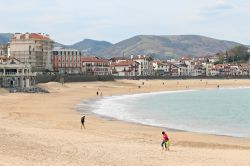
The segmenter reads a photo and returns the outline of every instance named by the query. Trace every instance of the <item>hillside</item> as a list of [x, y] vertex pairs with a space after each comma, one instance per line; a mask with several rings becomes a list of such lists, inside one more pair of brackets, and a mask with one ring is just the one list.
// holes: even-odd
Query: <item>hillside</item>
[[108, 47], [112, 46], [112, 44], [108, 42], [104, 41], [98, 41], [89, 39], [85, 39], [72, 45], [69, 45], [66, 47], [73, 48], [86, 52], [88, 52], [94, 54], [99, 51], [102, 50], [106, 49]]
[[5, 44], [9, 42], [11, 37], [13, 34], [9, 33], [0, 33], [0, 44]]
[[102, 50], [96, 53], [100, 56], [110, 55], [111, 56], [127, 56], [139, 54], [151, 54], [156, 58], [163, 59], [172, 58], [182, 56], [202, 56], [210, 54], [214, 54], [218, 52], [222, 52], [241, 44], [239, 43], [215, 39], [207, 37], [195, 35], [184, 35], [162, 36], [139, 35], [123, 41], [113, 45], [106, 49]]
[[[215, 54], [219, 52], [225, 52], [225, 51], [241, 44], [234, 42], [222, 40], [219, 40], [203, 36], [193, 35], [180, 35], [164, 36], [144, 35], [140, 35], [122, 41], [118, 43], [114, 44], [110, 43], [106, 41], [98, 41], [89, 39], [85, 39], [72, 45], [64, 45], [56, 42], [52, 45], [55, 47], [74, 48], [83, 51], [88, 54], [103, 57], [109, 58], [115, 56], [125, 56], [129, 57], [130, 55], [145, 54], [153, 56], [156, 59], [167, 59], [174, 58], [182, 56], [203, 56], [211, 54]], [[0, 33], [0, 44], [8, 43], [12, 34], [8, 33]]]

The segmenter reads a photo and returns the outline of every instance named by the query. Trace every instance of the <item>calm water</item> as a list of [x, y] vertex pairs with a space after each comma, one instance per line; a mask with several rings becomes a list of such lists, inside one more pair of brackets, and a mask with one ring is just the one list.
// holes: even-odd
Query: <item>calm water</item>
[[80, 111], [82, 111], [81, 107], [83, 104], [86, 112], [86, 103], [89, 107], [87, 108], [93, 113], [126, 121], [168, 128], [197, 132], [233, 136], [250, 138], [250, 88], [240, 88], [236, 89], [225, 89], [203, 90], [168, 92], [142, 94], [118, 96], [109, 97], [90, 102], [83, 102], [80, 106]]

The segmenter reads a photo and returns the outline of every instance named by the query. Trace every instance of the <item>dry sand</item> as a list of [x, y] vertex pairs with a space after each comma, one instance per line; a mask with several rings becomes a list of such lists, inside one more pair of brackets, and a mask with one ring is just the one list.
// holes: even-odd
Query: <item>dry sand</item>
[[[50, 83], [39, 85], [48, 89], [52, 93], [46, 94], [11, 94], [0, 91], [0, 165], [82, 165], [131, 165], [129, 166], [142, 165], [201, 166], [250, 166], [250, 139], [236, 138], [193, 133], [189, 132], [169, 131], [169, 134], [172, 144], [170, 152], [162, 151], [160, 146], [161, 138], [161, 129], [159, 128], [127, 123], [119, 121], [101, 119], [91, 115], [86, 115], [86, 130], [80, 130], [80, 119], [81, 115], [75, 111], [78, 103], [82, 100], [96, 98], [96, 90], [100, 88], [104, 96], [111, 95], [182, 89], [207, 88], [215, 88], [218, 84], [222, 87], [229, 87], [250, 86], [250, 80], [163, 80], [146, 81], [144, 80], [119, 80], [121, 81], [109, 82], [73, 83], [67, 83], [63, 85], [56, 83]], [[142, 82], [146, 83], [142, 87]], [[165, 82], [164, 86], [161, 82]]]

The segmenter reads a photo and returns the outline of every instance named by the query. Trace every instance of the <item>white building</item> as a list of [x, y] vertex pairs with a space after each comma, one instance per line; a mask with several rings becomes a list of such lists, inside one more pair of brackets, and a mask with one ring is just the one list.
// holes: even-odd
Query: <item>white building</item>
[[150, 57], [143, 55], [139, 55], [135, 57], [134, 56], [132, 60], [133, 60], [139, 63], [140, 64], [139, 71], [139, 76], [148, 76], [153, 74], [153, 59]]
[[153, 63], [154, 75], [159, 76], [165, 76], [170, 75], [171, 65], [172, 64], [167, 62], [161, 61], [153, 61]]
[[128, 60], [126, 61], [120, 61], [116, 63], [111, 63], [111, 67], [112, 75], [119, 76], [138, 76], [139, 74], [139, 65], [141, 65], [137, 62], [132, 60]]
[[18, 60], [14, 58], [12, 58], [0, 57], [0, 87], [8, 88], [11, 87], [22, 87], [20, 88], [29, 87], [35, 84], [35, 78], [36, 74], [31, 72], [31, 65], [22, 63]]

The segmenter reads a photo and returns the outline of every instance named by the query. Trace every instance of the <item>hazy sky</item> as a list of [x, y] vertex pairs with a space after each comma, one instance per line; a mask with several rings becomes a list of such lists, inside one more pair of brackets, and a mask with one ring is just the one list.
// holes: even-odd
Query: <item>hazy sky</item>
[[250, 0], [6, 0], [0, 0], [0, 32], [23, 32], [35, 32], [48, 33], [55, 40], [64, 44], [72, 44], [85, 38], [89, 38], [99, 40], [106, 40], [114, 43], [119, 41], [139, 34], [154, 35], [192, 34], [203, 35], [215, 38], [236, 41], [245, 44], [250, 44]]

